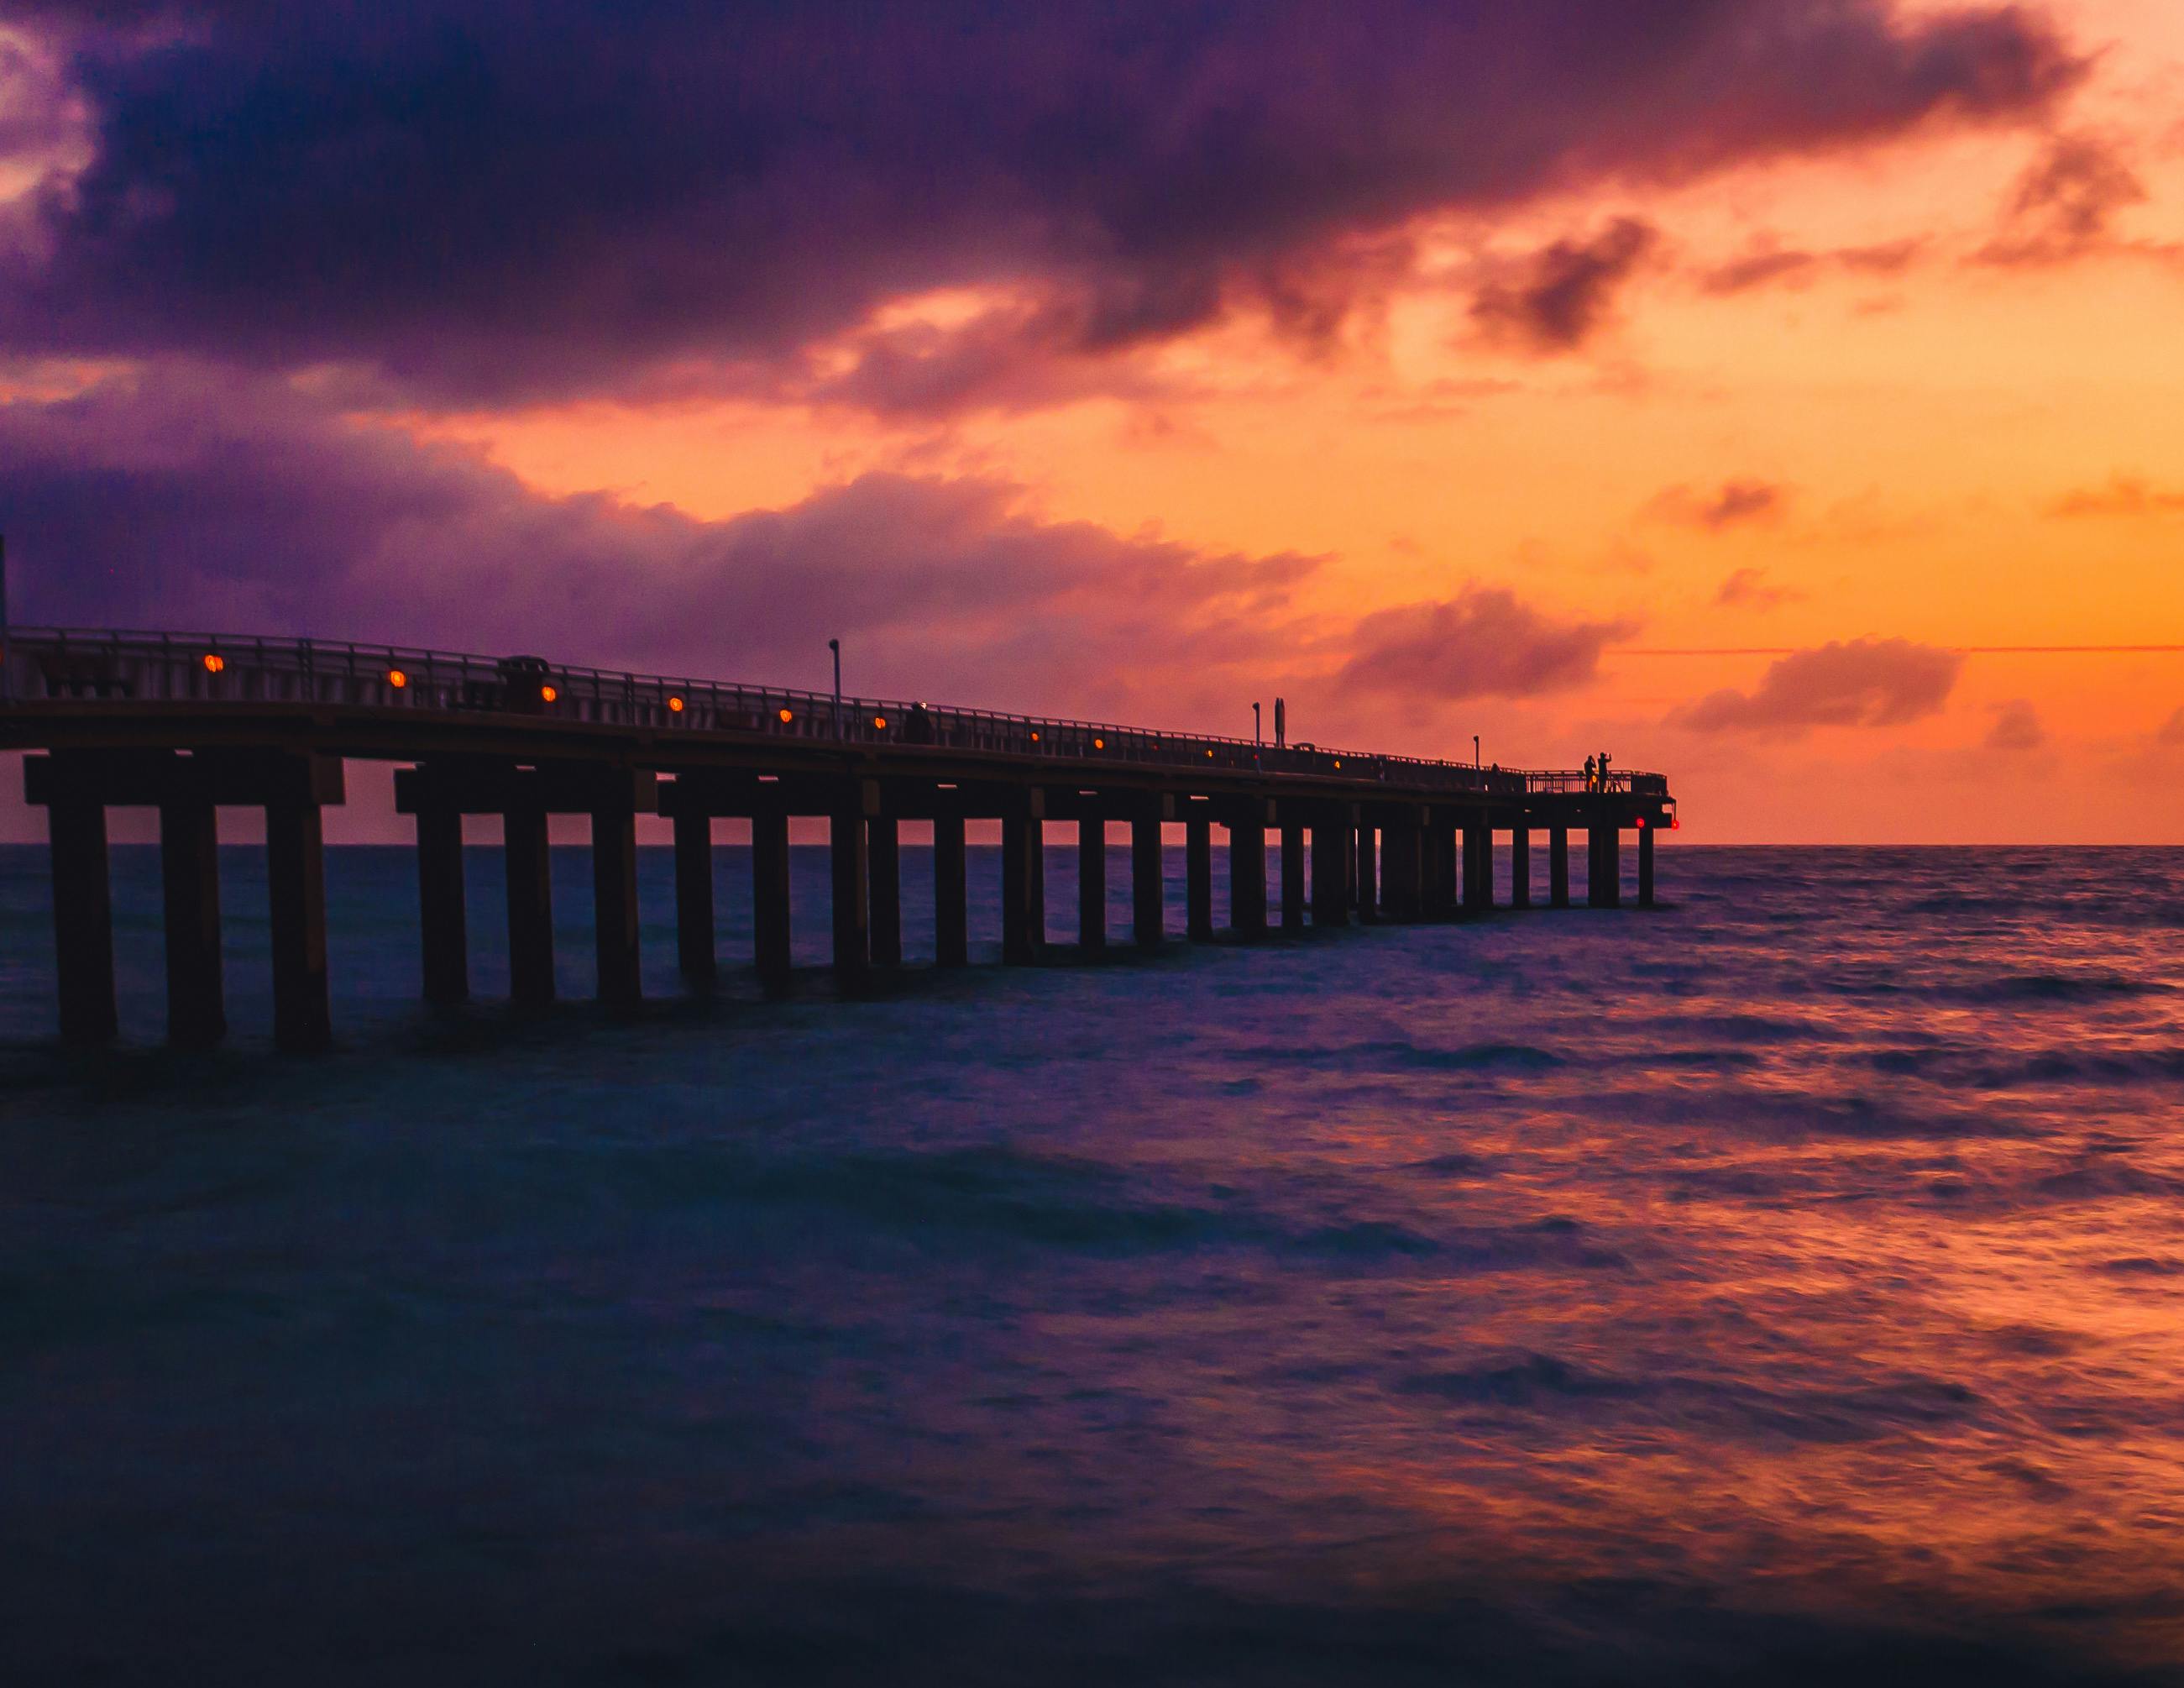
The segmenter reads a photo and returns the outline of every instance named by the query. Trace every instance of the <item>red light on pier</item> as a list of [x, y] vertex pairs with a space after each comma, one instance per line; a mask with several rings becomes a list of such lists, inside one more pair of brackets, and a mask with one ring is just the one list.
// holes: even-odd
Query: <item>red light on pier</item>
[[684, 711], [685, 706], [684, 700], [679, 696], [671, 696], [667, 700], [667, 707], [671, 713], [679, 714]]
[[1030, 735], [1031, 742], [1038, 744], [1040, 740], [1040, 733], [1034, 730]]
[[777, 713], [777, 719], [783, 724], [792, 723], [794, 718], [793, 711], [786, 707], [782, 707]]
[[393, 689], [399, 690], [407, 687], [409, 678], [404, 671], [398, 667], [388, 670], [386, 677], [387, 684]]
[[558, 689], [551, 684], [541, 686], [539, 695], [543, 702], [550, 704], [558, 699]]
[[888, 725], [887, 718], [883, 716], [875, 716], [872, 719], [872, 726], [877, 730], [884, 731]]
[[1095, 738], [1093, 741], [1093, 748], [1096, 750], [1104, 749], [1105, 746], [1104, 738]]
[[207, 672], [215, 674], [221, 672], [226, 668], [225, 658], [216, 653], [206, 653], [202, 659], [203, 666]]

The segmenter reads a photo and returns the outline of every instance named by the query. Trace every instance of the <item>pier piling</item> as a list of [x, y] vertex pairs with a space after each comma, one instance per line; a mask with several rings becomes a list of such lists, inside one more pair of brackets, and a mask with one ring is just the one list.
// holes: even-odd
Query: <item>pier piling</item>
[[1105, 814], [1095, 804], [1080, 808], [1078, 824], [1078, 940], [1080, 950], [1088, 955], [1103, 953], [1106, 946], [1106, 844]]
[[210, 800], [201, 798], [179, 798], [161, 805], [160, 824], [169, 1042], [181, 1047], [206, 1047], [219, 1042], [226, 1033], [215, 811]]
[[870, 860], [866, 818], [858, 792], [852, 790], [830, 816], [830, 853], [833, 964], [838, 990], [854, 994], [866, 988], [870, 967]]
[[1233, 935], [1248, 943], [1263, 938], [1267, 930], [1267, 866], [1265, 811], [1263, 805], [1255, 802], [1229, 816], [1230, 858], [1230, 927]]
[[284, 1051], [315, 1054], [332, 1044], [326, 916], [322, 814], [316, 804], [289, 801], [266, 806], [266, 860], [276, 1045]]
[[1312, 830], [1312, 921], [1314, 927], [1339, 928], [1349, 925], [1351, 872], [1350, 854], [1356, 830], [1345, 812], [1323, 810], [1313, 822]]
[[1164, 942], [1164, 864], [1162, 835], [1163, 802], [1158, 797], [1145, 799], [1131, 820], [1134, 939], [1139, 949], [1149, 952], [1159, 950]]
[[428, 1002], [443, 1006], [465, 1002], [469, 995], [461, 813], [449, 806], [434, 805], [419, 809], [415, 815], [420, 901], [420, 926], [424, 995]]
[[109, 861], [105, 807], [98, 802], [63, 799], [49, 806], [48, 821], [61, 1039], [74, 1046], [96, 1045], [112, 1038], [117, 1030]]
[[1281, 924], [1284, 935], [1295, 936], [1304, 926], [1306, 896], [1306, 864], [1304, 823], [1300, 820], [1284, 815], [1280, 829], [1281, 885]]
[[1210, 942], [1213, 936], [1212, 880], [1211, 822], [1201, 800], [1195, 800], [1186, 819], [1186, 899], [1187, 934], [1191, 942]]
[[1549, 850], [1550, 904], [1552, 907], [1566, 909], [1570, 905], [1568, 829], [1559, 825], [1548, 829]]
[[968, 961], [966, 822], [959, 812], [942, 812], [934, 816], [933, 855], [937, 965], [948, 967], [966, 966]]
[[677, 908], [678, 969], [685, 981], [695, 989], [705, 990], [713, 987], [717, 976], [716, 921], [711, 815], [704, 811], [677, 807], [672, 819]]
[[552, 1002], [556, 994], [553, 945], [552, 894], [547, 815], [542, 805], [514, 805], [504, 812], [504, 846], [511, 1000], [518, 1005], [534, 1007]]
[[870, 890], [870, 958], [874, 967], [900, 968], [903, 959], [901, 906], [900, 826], [894, 816], [883, 814], [871, 817], [866, 822]]
[[753, 922], [755, 960], [760, 983], [770, 994], [779, 994], [788, 991], [792, 979], [790, 856], [787, 812], [778, 808], [760, 808], [752, 816]]

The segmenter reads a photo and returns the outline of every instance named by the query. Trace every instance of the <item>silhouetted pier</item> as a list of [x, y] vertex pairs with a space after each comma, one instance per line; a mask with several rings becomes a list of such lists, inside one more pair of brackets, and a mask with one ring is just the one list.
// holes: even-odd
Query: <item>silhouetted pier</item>
[[790, 969], [789, 820], [822, 816], [830, 826], [834, 972], [845, 992], [902, 963], [900, 823], [933, 824], [937, 962], [967, 961], [966, 822], [1000, 822], [1003, 961], [1035, 963], [1045, 944], [1044, 823], [1078, 823], [1081, 950], [1106, 947], [1106, 823], [1128, 823], [1135, 944], [1150, 950], [1164, 942], [1162, 825], [1184, 828], [1188, 938], [1214, 938], [1212, 827], [1229, 833], [1229, 936], [1248, 942], [1268, 935], [1267, 839], [1280, 842], [1280, 928], [1455, 919], [1492, 906], [1496, 836], [1507, 836], [1515, 905], [1531, 905], [1531, 836], [1547, 834], [1550, 905], [1569, 906], [1569, 833], [1586, 834], [1591, 905], [1619, 903], [1621, 834], [1636, 833], [1638, 904], [1653, 903], [1655, 833], [1675, 823], [1665, 777], [1616, 771], [1602, 790], [1575, 772], [1539, 772], [866, 699], [385, 647], [203, 636], [18, 628], [0, 660], [0, 748], [26, 750], [26, 797], [49, 814], [62, 1037], [96, 1044], [117, 1028], [105, 811], [118, 805], [159, 811], [170, 1040], [207, 1045], [225, 1034], [214, 812], [222, 805], [264, 810], [277, 1044], [295, 1050], [322, 1049], [330, 1040], [321, 810], [343, 802], [344, 758], [396, 762], [397, 809], [415, 818], [424, 995], [443, 1004], [469, 996], [461, 823], [465, 815], [498, 815], [504, 827], [511, 995], [528, 1004], [554, 997], [548, 817], [576, 813], [591, 822], [598, 996], [621, 1003], [639, 996], [635, 817], [672, 818], [681, 972], [701, 989], [717, 970], [711, 821], [728, 816], [750, 822], [755, 969], [770, 989], [786, 988]]

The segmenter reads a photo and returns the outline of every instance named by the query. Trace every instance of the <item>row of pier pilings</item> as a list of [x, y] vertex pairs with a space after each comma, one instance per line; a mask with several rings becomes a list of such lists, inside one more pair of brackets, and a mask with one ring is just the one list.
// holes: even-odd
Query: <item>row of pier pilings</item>
[[[1457, 919], [1493, 906], [1495, 833], [1509, 837], [1512, 904], [1532, 905], [1531, 826], [1524, 816], [1418, 802], [1249, 797], [696, 771], [670, 777], [604, 763], [528, 764], [464, 760], [398, 769], [395, 807], [415, 819], [425, 998], [443, 1005], [471, 996], [463, 861], [465, 816], [493, 815], [502, 822], [510, 995], [519, 1005], [542, 1006], [555, 997], [549, 819], [581, 814], [590, 822], [598, 998], [612, 1004], [640, 999], [636, 823], [639, 815], [665, 815], [673, 824], [678, 967], [694, 989], [709, 989], [718, 975], [712, 822], [730, 816], [750, 824], [755, 965], [766, 988], [784, 992], [791, 979], [790, 820], [822, 817], [829, 827], [833, 969], [838, 989], [853, 994], [903, 961], [900, 824], [932, 824], [936, 964], [958, 967], [969, 961], [966, 822], [1000, 821], [1003, 963], [1035, 964], [1047, 950], [1044, 826], [1050, 820], [1078, 823], [1078, 954], [1090, 958], [1107, 949], [1108, 824], [1127, 824], [1134, 945], [1150, 952], [1166, 941], [1163, 827], [1180, 823], [1185, 837], [1185, 933], [1192, 942], [1215, 939], [1212, 829], [1229, 834], [1229, 939], [1248, 943], [1269, 934], [1267, 842], [1279, 839], [1280, 929]], [[32, 757], [25, 763], [28, 801], [48, 811], [61, 1033], [67, 1044], [99, 1044], [117, 1031], [106, 811], [148, 805], [159, 812], [170, 1042], [203, 1047], [226, 1035], [214, 811], [244, 805], [265, 811], [276, 1045], [287, 1050], [316, 1051], [331, 1043], [321, 807], [344, 800], [341, 760], [312, 752], [97, 750]], [[1621, 903], [1620, 831], [1602, 825], [1588, 829], [1589, 905]], [[1568, 827], [1547, 827], [1550, 905], [1570, 906]], [[1638, 831], [1638, 902], [1654, 904], [1654, 837]]]

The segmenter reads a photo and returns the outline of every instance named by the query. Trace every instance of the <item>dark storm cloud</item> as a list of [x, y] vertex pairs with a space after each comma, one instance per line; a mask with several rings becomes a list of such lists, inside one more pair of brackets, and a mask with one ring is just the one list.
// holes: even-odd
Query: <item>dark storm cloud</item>
[[1658, 242], [1658, 233], [1643, 221], [1624, 217], [1589, 241], [1559, 241], [1531, 255], [1513, 279], [1490, 283], [1477, 293], [1471, 306], [1472, 319], [1490, 339], [1543, 354], [1578, 350], [1610, 320], [1616, 295]]
[[1963, 663], [1961, 654], [1904, 640], [1861, 638], [1797, 652], [1774, 661], [1754, 691], [1717, 690], [1672, 717], [1673, 723], [1703, 732], [1799, 732], [1815, 727], [1880, 727], [1903, 724], [1936, 713], [1946, 704]]
[[1634, 632], [1634, 624], [1622, 621], [1558, 621], [1525, 604], [1504, 588], [1472, 588], [1451, 601], [1402, 606], [1368, 616], [1351, 636], [1354, 654], [1337, 679], [1340, 687], [1447, 700], [1490, 696], [1526, 697], [1571, 688], [1593, 679], [1604, 646]]
[[[1596, 181], [1680, 178], [1748, 159], [1886, 137], [1932, 118], [2013, 121], [2043, 111], [2080, 76], [2080, 64], [2032, 13], [2008, 4], [1902, 18], [1883, 0], [1710, 0], [1667, 7], [1608, 0], [1358, 0], [1354, 3], [1020, 5], [941, 0], [911, 8], [471, 0], [469, 4], [39, 6], [25, 15], [66, 48], [97, 115], [96, 160], [72, 185], [55, 178], [40, 209], [47, 256], [0, 270], [0, 342], [18, 351], [191, 352], [270, 366], [353, 361], [432, 398], [465, 401], [621, 388], [677, 363], [765, 364], [860, 322], [878, 301], [932, 287], [994, 283], [1057, 309], [1062, 352], [1089, 355], [1178, 333], [1248, 299], [1310, 335], [1341, 315], [1340, 286], [1292, 287], [1334, 248], [1439, 209], [1485, 209]], [[1601, 284], [1585, 271], [1612, 248], [1545, 278], [1513, 306], [1547, 340], [1581, 336]], [[1015, 355], [1053, 356], [1056, 336], [1036, 334]], [[952, 369], [933, 387], [944, 404], [964, 390]]]
[[812, 677], [831, 635], [854, 645], [863, 683], [917, 691], [940, 672], [979, 695], [1059, 702], [1117, 666], [1212, 669], [1269, 648], [1290, 593], [1318, 565], [1306, 556], [1224, 554], [1025, 513], [1021, 489], [1006, 482], [868, 475], [784, 507], [713, 521], [601, 495], [547, 498], [471, 452], [337, 421], [270, 383], [170, 370], [142, 382], [115, 381], [64, 402], [0, 404], [0, 508], [7, 513], [19, 620], [304, 632], [391, 642], [542, 651], [560, 660], [772, 680]]

